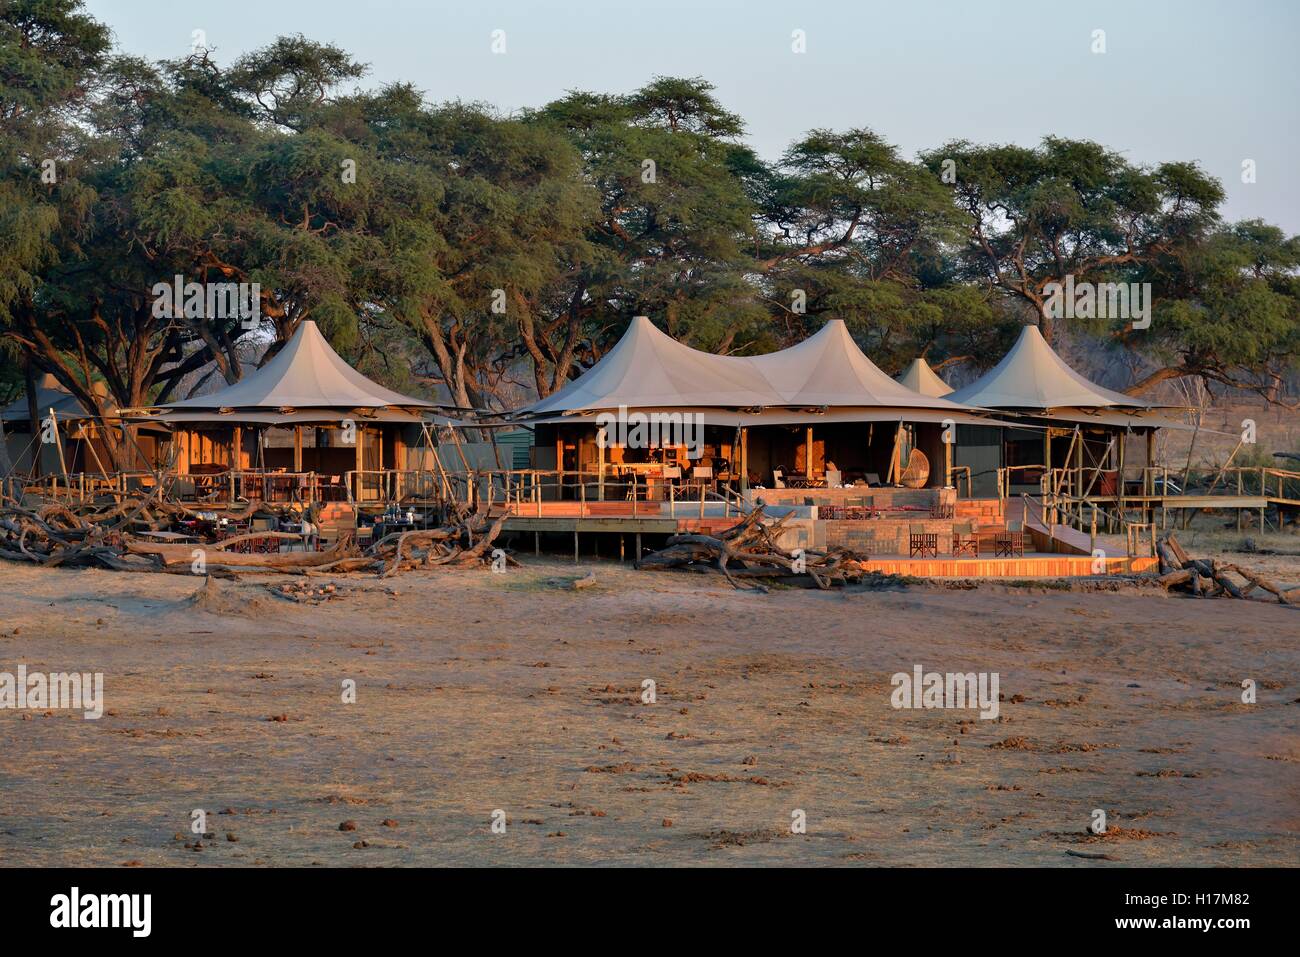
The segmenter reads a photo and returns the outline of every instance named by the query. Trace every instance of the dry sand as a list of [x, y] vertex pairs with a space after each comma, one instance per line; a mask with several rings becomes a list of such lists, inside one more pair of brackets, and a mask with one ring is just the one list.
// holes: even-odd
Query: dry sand
[[[411, 574], [387, 581], [340, 576], [337, 596], [317, 605], [285, 600], [267, 590], [280, 576], [226, 582], [194, 599], [201, 581], [181, 576], [36, 569], [0, 563], [0, 670], [104, 671], [108, 714], [96, 722], [77, 713], [0, 711], [0, 865], [868, 864], [873, 865], [1295, 865], [1300, 859], [1300, 610], [1271, 604], [987, 586], [969, 592], [933, 585], [890, 591], [739, 593], [711, 578], [527, 557], [525, 569]], [[980, 720], [974, 711], [892, 709], [890, 675], [918, 664], [935, 671], [998, 671], [1004, 700], [999, 721]], [[190, 811], [205, 808], [213, 838], [190, 850]], [[1095, 807], [1109, 814], [1107, 836], [1086, 832]], [[598, 585], [575, 592], [564, 583], [595, 568]], [[1258, 704], [1240, 702], [1242, 679], [1258, 683]], [[357, 703], [341, 703], [341, 681], [356, 680]], [[657, 682], [657, 703], [640, 703], [645, 678]], [[790, 833], [794, 810], [806, 811], [807, 834]], [[506, 811], [506, 834], [491, 833], [493, 809]]]

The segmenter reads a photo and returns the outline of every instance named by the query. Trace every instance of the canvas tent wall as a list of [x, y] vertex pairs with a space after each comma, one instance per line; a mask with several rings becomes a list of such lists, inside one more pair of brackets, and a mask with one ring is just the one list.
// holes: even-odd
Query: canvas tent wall
[[[324, 472], [371, 471], [405, 468], [406, 449], [419, 439], [424, 421], [434, 419], [434, 403], [388, 390], [355, 370], [337, 354], [312, 320], [303, 320], [288, 342], [266, 365], [247, 374], [242, 380], [212, 393], [145, 409], [121, 410], [123, 416], [167, 424], [176, 430], [181, 447], [177, 471], [185, 472], [195, 467], [244, 469], [275, 468]], [[355, 442], [347, 442], [347, 435], [355, 432]]]
[[[1000, 429], [1000, 468], [1010, 469], [1011, 491], [1037, 491], [1042, 472], [1053, 468], [1114, 470], [1123, 464], [1134, 464], [1134, 457], [1124, 451], [1135, 437], [1143, 450], [1141, 462], [1150, 465], [1154, 429], [1186, 427], [1169, 408], [1095, 384], [1068, 365], [1043, 338], [1037, 326], [1024, 326], [1017, 341], [997, 365], [971, 384], [948, 394], [950, 400], [1015, 414], [1018, 426]], [[955, 452], [956, 463], [987, 475], [990, 462], [983, 442], [959, 443]]]
[[[111, 468], [112, 459], [100, 430], [106, 426], [51, 374], [45, 374], [36, 383], [35, 396], [38, 422], [32, 426], [28, 396], [24, 394], [0, 410], [0, 424], [3, 428], [6, 457], [13, 475], [35, 476], [82, 473], [98, 473]], [[167, 435], [164, 429], [138, 430], [130, 449], [136, 458], [145, 457], [140, 466], [155, 465], [162, 455]], [[49, 426], [51, 414], [57, 427], [59, 443], [42, 441], [45, 435], [54, 436]], [[107, 390], [103, 382], [93, 382], [91, 388], [96, 395], [106, 398]], [[120, 428], [120, 421], [109, 420], [107, 428]]]
[[[902, 471], [896, 460], [905, 442], [914, 442], [935, 457], [930, 474], [933, 484], [945, 483], [948, 450], [939, 438], [945, 427], [960, 421], [972, 424], [983, 422], [972, 409], [939, 396], [923, 395], [889, 378], [859, 349], [841, 320], [830, 320], [815, 335], [788, 349], [753, 357], [716, 356], [690, 348], [663, 333], [645, 317], [637, 317], [617, 345], [590, 370], [549, 397], [518, 411], [513, 421], [538, 425], [535, 460], [565, 471], [605, 467], [595, 441], [594, 413], [629, 410], [698, 416], [708, 428], [713, 473], [734, 474], [739, 465], [742, 484], [758, 473], [764, 482], [773, 481], [773, 469], [811, 474], [848, 459], [860, 467], [848, 471], [885, 477]], [[752, 439], [753, 459], [747, 457]]]

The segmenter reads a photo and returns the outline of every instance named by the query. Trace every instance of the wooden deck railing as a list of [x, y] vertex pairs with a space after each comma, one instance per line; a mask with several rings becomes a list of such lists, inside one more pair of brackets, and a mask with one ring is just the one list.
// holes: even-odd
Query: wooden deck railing
[[600, 504], [627, 503], [620, 513], [634, 517], [666, 516], [671, 517], [712, 514], [719, 505], [723, 516], [744, 515], [750, 508], [741, 495], [724, 482], [684, 478], [679, 482], [652, 480], [633, 471], [614, 477], [590, 471], [523, 469], [489, 469], [479, 471], [446, 473], [450, 480], [472, 490], [473, 504], [503, 508], [520, 517], [541, 517], [555, 506], [545, 507], [545, 503], [569, 503], [576, 517], [589, 517], [599, 513], [608, 515], [610, 510], [601, 508]]
[[1057, 527], [1073, 528], [1088, 533], [1090, 550], [1096, 551], [1100, 523], [1125, 535], [1127, 558], [1155, 556], [1156, 525], [1152, 522], [1135, 522], [1117, 512], [1105, 508], [1094, 501], [1035, 498], [1022, 492], [1026, 520], [1031, 516], [1031, 508], [1037, 508], [1040, 522], [1052, 536]]
[[1069, 500], [1116, 499], [1135, 500], [1200, 496], [1246, 496], [1291, 502], [1300, 501], [1300, 471], [1268, 467], [1184, 468], [1159, 465], [1119, 469], [1092, 467], [1055, 468], [1044, 471], [1042, 466], [1015, 466], [1000, 468], [998, 472], [999, 496], [1009, 498], [1014, 472], [1041, 471], [1039, 493], [1054, 499]]

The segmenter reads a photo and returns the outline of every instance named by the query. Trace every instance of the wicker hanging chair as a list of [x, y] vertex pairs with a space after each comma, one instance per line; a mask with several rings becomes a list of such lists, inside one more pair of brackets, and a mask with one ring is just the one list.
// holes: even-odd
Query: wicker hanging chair
[[913, 448], [910, 453], [907, 466], [901, 475], [899, 481], [902, 486], [913, 489], [918, 489], [925, 486], [930, 474], [930, 466], [927, 456], [918, 449]]

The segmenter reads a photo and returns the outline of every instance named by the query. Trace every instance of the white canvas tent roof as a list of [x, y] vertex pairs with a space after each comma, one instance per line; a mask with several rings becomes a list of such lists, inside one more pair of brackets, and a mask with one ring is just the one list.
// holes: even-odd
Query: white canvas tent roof
[[1024, 326], [1017, 342], [996, 366], [975, 382], [948, 395], [950, 400], [990, 409], [1029, 409], [1044, 410], [1058, 408], [1155, 408], [1139, 398], [1122, 394], [1095, 384], [1072, 369], [1047, 343], [1036, 325]]
[[636, 317], [620, 341], [591, 369], [555, 393], [521, 410], [525, 414], [561, 414], [624, 407], [646, 409], [813, 407], [829, 406], [918, 408], [957, 411], [965, 408], [939, 397], [921, 395], [890, 379], [859, 349], [841, 320], [832, 320], [816, 334], [791, 348], [755, 357], [720, 356], [692, 349], [662, 332], [647, 317]]
[[[1087, 425], [1100, 425], [1128, 429], [1156, 428], [1179, 430], [1196, 430], [1195, 423], [1176, 417], [1178, 409], [1166, 408], [1116, 410], [1112, 408], [1054, 408], [1042, 420], [1028, 413], [1007, 414], [1008, 423], [1021, 427], [1040, 427], [1032, 423], [1046, 420], [1056, 423], [1063, 421]], [[1201, 431], [1210, 431], [1202, 427]]]
[[373, 419], [408, 421], [415, 418], [411, 411], [436, 408], [433, 403], [394, 392], [372, 381], [348, 365], [331, 347], [312, 320], [304, 320], [291, 338], [270, 361], [238, 382], [211, 394], [165, 404], [150, 412], [159, 420], [195, 421], [216, 415], [239, 419], [238, 412], [302, 420], [303, 410], [373, 410]]
[[[962, 411], [890, 407], [835, 407], [811, 415], [806, 408], [769, 408], [758, 410], [713, 409], [709, 408], [684, 412], [680, 407], [637, 410], [646, 413], [656, 412], [666, 415], [699, 415], [699, 421], [705, 426], [741, 427], [888, 422], [900, 422], [994, 426], [1005, 426], [1013, 423], [985, 417]], [[529, 420], [528, 425], [556, 424], [582, 422], [600, 425], [600, 413], [589, 411], [565, 415], [557, 414]]]
[[940, 397], [920, 394], [893, 380], [875, 365], [859, 348], [842, 320], [833, 319], [812, 336], [790, 348], [748, 359], [764, 376], [783, 399], [778, 405], [803, 406], [884, 406], [954, 410], [961, 408]]
[[[38, 416], [44, 420], [53, 409], [56, 420], [74, 420], [92, 417], [81, 402], [61, 385], [53, 375], [47, 373], [38, 381], [36, 389], [36, 403]], [[29, 416], [27, 397], [24, 393], [0, 411], [0, 420], [7, 423], [28, 422]]]
[[545, 399], [536, 402], [522, 410], [529, 413], [549, 413], [617, 408], [621, 405], [633, 408], [690, 406], [753, 407], [771, 404], [775, 395], [760, 373], [741, 360], [708, 354], [690, 348], [657, 329], [647, 317], [636, 317], [617, 344], [588, 371]]
[[895, 379], [901, 384], [912, 390], [927, 396], [938, 397], [949, 396], [954, 390], [941, 377], [934, 372], [923, 357], [918, 357]]

